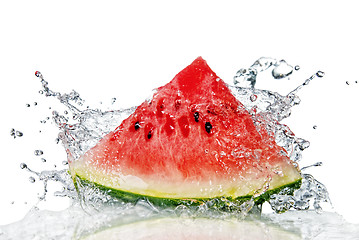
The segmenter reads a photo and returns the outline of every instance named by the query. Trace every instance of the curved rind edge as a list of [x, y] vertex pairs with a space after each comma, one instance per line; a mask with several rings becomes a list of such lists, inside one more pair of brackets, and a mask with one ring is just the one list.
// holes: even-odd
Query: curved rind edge
[[[155, 206], [160, 207], [175, 207], [180, 205], [193, 206], [198, 206], [209, 202], [211, 207], [228, 211], [234, 210], [238, 210], [238, 207], [243, 203], [252, 199], [253, 196], [250, 195], [242, 196], [236, 198], [228, 197], [224, 197], [226, 198], [220, 196], [212, 198], [188, 198], [184, 199], [155, 197], [128, 192], [104, 186], [100, 184], [89, 181], [80, 177], [81, 176], [76, 175], [73, 179], [77, 191], [80, 192], [79, 185], [83, 187], [87, 187], [94, 188], [99, 190], [103, 193], [110, 196], [115, 199], [119, 200], [126, 203], [135, 203], [141, 200], [147, 201]], [[274, 189], [269, 190], [258, 196], [254, 198], [255, 205], [260, 205], [269, 200], [271, 195], [276, 194], [285, 189], [286, 195], [293, 195], [293, 192], [301, 187], [302, 180], [301, 178], [293, 182], [286, 184]]]

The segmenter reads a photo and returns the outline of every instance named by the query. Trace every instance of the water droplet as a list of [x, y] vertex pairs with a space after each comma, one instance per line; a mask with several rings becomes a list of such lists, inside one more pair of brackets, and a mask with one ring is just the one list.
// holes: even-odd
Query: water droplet
[[42, 163], [43, 162], [46, 162], [46, 159], [45, 158], [41, 158]]
[[16, 137], [15, 130], [13, 127], [10, 132], [10, 136], [14, 137], [15, 139]]
[[29, 180], [32, 184], [33, 183], [35, 182], [35, 178], [31, 176], [30, 178], [29, 176]]
[[12, 201], [9, 203], [13, 205], [13, 204], [16, 202]]
[[26, 169], [27, 167], [28, 166], [24, 163], [21, 163], [20, 166], [21, 169]]
[[43, 155], [43, 151], [41, 150], [35, 150], [34, 152], [35, 156], [39, 156]]
[[286, 77], [293, 73], [293, 67], [286, 62], [285, 60], [281, 60], [277, 66], [272, 70], [272, 76], [276, 79], [281, 79]]
[[317, 129], [317, 125], [315, 125], [314, 124], [313, 129]]
[[36, 102], [34, 102], [34, 106], [37, 106], [39, 104]]
[[114, 104], [115, 103], [117, 99], [115, 97], [111, 99], [111, 103]]
[[15, 131], [17, 132], [15, 133], [17, 137], [22, 137], [23, 135], [23, 133], [19, 131]]
[[349, 83], [350, 82], [346, 81], [346, 84], [349, 85]]
[[299, 137], [296, 141], [298, 145], [297, 145], [300, 150], [302, 151], [310, 146], [310, 142], [300, 138]]
[[64, 113], [66, 116], [68, 113], [68, 111], [65, 110]]
[[322, 78], [320, 77], [324, 77], [325, 73], [322, 71], [318, 71], [316, 74], [316, 76]]
[[42, 76], [41, 72], [37, 71], [35, 73], [36, 78], [37, 77], [38, 77]]
[[253, 94], [250, 96], [250, 100], [253, 102], [257, 100], [257, 95]]
[[355, 81], [355, 83], [358, 83], [358, 81]]
[[301, 170], [304, 170], [308, 168], [322, 166], [323, 164], [323, 162], [317, 162], [313, 164], [308, 166], [302, 167]]
[[43, 94], [43, 91], [41, 90], [38, 91], [40, 92], [38, 93]]
[[300, 70], [300, 66], [298, 65], [297, 65], [293, 68], [297, 71]]
[[68, 161], [63, 161], [62, 164], [64, 165], [68, 165]]
[[312, 165], [314, 166], [322, 166], [323, 164], [323, 162], [318, 162], [314, 164]]
[[30, 107], [30, 104], [26, 104], [26, 107]]
[[311, 79], [306, 79], [303, 84], [304, 85], [308, 85], [310, 83]]

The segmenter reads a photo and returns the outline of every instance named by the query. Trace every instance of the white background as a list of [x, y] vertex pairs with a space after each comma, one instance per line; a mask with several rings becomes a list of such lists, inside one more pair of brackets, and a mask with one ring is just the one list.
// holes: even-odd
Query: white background
[[[325, 165], [308, 171], [327, 186], [335, 210], [351, 222], [359, 223], [358, 178], [359, 161], [357, 151], [359, 147], [358, 106], [359, 100], [358, 58], [358, 9], [354, 1], [183, 1], [159, 1], [9, 1], [0, 3], [0, 94], [1, 114], [0, 137], [1, 141], [0, 176], [0, 225], [21, 219], [36, 201], [38, 193], [42, 192], [41, 182], [31, 183], [27, 180], [32, 174], [20, 169], [19, 164], [23, 161], [36, 171], [48, 169], [62, 168], [61, 163], [66, 157], [61, 147], [55, 144], [57, 128], [49, 123], [41, 125], [40, 121], [51, 115], [53, 102], [37, 92], [42, 88], [34, 73], [37, 69], [41, 71], [53, 90], [64, 92], [76, 89], [83, 98], [93, 103], [110, 102], [112, 97], [117, 97], [118, 106], [133, 106], [143, 101], [153, 88], [160, 86], [171, 80], [174, 75], [199, 56], [203, 56], [214, 71], [227, 82], [231, 84], [233, 76], [239, 68], [249, 66], [258, 58], [264, 56], [287, 60], [292, 65], [300, 65], [301, 69], [289, 79], [270, 86], [271, 90], [285, 94], [318, 70], [325, 71], [325, 77], [314, 81], [300, 92], [301, 104], [293, 109], [293, 115], [285, 121], [297, 136], [311, 141], [310, 149], [305, 150], [301, 167], [321, 160]], [[64, 209], [67, 203], [66, 199], [50, 198], [41, 207], [52, 209]], [[11, 127], [24, 132], [24, 137], [15, 139], [10, 136]], [[42, 149], [47, 162], [43, 164], [33, 153], [35, 149]], [[314, 131], [313, 125], [319, 126]]]

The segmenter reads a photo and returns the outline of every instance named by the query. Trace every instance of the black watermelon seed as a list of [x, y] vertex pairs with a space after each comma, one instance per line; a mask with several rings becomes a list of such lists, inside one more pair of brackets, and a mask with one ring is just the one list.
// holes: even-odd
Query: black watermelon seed
[[210, 133], [212, 128], [212, 124], [211, 126], [210, 122], [206, 122], [205, 125], [205, 129], [207, 133]]
[[140, 127], [140, 125], [138, 121], [137, 121], [134, 126], [135, 130], [138, 130]]
[[197, 112], [194, 113], [194, 118], [196, 122], [199, 122], [199, 113]]
[[147, 137], [149, 140], [152, 136], [152, 131], [149, 131], [147, 135]]

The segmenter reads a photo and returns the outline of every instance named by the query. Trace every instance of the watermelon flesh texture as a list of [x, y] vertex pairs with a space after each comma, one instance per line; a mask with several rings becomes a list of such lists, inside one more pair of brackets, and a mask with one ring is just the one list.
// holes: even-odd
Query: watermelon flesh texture
[[207, 199], [220, 197], [235, 198], [252, 196], [267, 190], [269, 192], [300, 182], [301, 178], [300, 172], [293, 164], [282, 147], [278, 146], [273, 137], [262, 127], [254, 123], [252, 117], [241, 103], [235, 98], [222, 80], [210, 69], [205, 60], [199, 57], [193, 63], [177, 74], [173, 80], [164, 86], [158, 88], [152, 99], [144, 102], [112, 132], [107, 135], [94, 147], [77, 160], [70, 164], [70, 169], [73, 177], [93, 183], [102, 188], [120, 191], [122, 196], [127, 193], [131, 195], [163, 199]]

